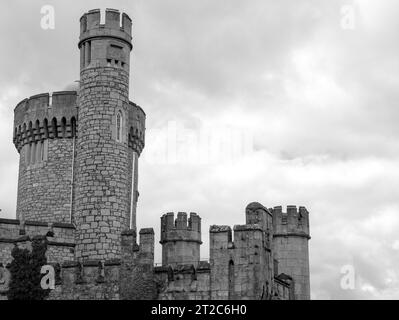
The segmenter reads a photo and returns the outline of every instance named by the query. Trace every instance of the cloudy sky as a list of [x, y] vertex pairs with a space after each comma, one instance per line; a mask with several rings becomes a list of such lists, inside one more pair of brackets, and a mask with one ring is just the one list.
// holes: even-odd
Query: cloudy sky
[[[16, 1], [6, 0], [0, 12], [0, 37], [3, 48], [0, 52], [0, 217], [15, 218], [18, 155], [12, 143], [13, 109], [20, 100], [33, 94], [63, 90], [79, 78], [79, 53], [77, 47], [80, 16], [89, 9], [111, 7], [127, 12], [134, 21], [134, 49], [132, 56], [130, 98], [143, 107], [147, 115], [147, 145], [140, 162], [139, 184], [140, 196], [137, 221], [139, 228], [153, 226], [159, 239], [159, 216], [170, 211], [195, 211], [203, 218], [203, 238], [202, 259], [208, 259], [208, 229], [211, 224], [243, 224], [245, 206], [252, 201], [258, 201], [268, 207], [293, 204], [306, 206], [311, 214], [310, 262], [312, 299], [399, 299], [399, 107], [399, 43], [399, 2], [395, 0], [301, 0], [250, 0], [173, 0], [79, 1]], [[55, 10], [55, 30], [43, 30], [40, 25], [42, 5], [53, 5]], [[355, 287], [344, 290], [341, 283], [344, 270], [355, 270]], [[161, 260], [158, 244], [155, 260]]]

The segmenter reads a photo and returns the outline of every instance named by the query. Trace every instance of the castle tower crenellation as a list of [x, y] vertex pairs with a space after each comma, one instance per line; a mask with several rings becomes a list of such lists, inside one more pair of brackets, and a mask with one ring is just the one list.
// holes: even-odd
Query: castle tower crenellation
[[200, 258], [200, 245], [202, 244], [201, 237], [201, 218], [195, 213], [190, 213], [189, 219], [186, 212], [179, 212], [175, 220], [174, 212], [165, 214], [161, 217], [161, 238], [160, 242], [162, 245], [162, 264], [165, 266], [170, 265], [175, 266], [179, 264], [189, 264], [198, 265]]
[[288, 205], [285, 212], [283, 212], [282, 206], [277, 206], [272, 209], [273, 215], [273, 222], [274, 230], [275, 234], [286, 233], [298, 234], [298, 236], [302, 235], [305, 237], [309, 237], [309, 214], [306, 208], [302, 206], [298, 207], [294, 205]]
[[[132, 49], [132, 38], [131, 36], [132, 22], [127, 14], [121, 14], [118, 10], [110, 9], [106, 9], [105, 14], [105, 23], [101, 25], [101, 13], [99, 9], [94, 9], [83, 15], [80, 21], [80, 28], [81, 32], [78, 46], [81, 52], [81, 69], [91, 66], [116, 66], [124, 69], [128, 71], [130, 63], [130, 52]], [[103, 46], [105, 40], [107, 45]]]

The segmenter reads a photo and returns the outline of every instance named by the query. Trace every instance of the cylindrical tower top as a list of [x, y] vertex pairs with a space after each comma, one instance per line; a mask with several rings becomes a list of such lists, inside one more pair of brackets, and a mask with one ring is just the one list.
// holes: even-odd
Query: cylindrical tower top
[[186, 212], [178, 212], [176, 220], [173, 213], [167, 213], [161, 217], [161, 237], [160, 242], [162, 245], [162, 264], [165, 266], [169, 265], [176, 266], [182, 264], [190, 264], [197, 266], [200, 259], [200, 245], [202, 244], [201, 237], [201, 218], [195, 213], [191, 213], [188, 219]]
[[105, 9], [105, 23], [101, 23], [101, 13], [100, 9], [94, 9], [83, 15], [80, 20], [80, 35], [78, 47], [81, 51], [81, 70], [89, 66], [117, 66], [129, 71], [129, 58], [132, 47], [132, 21], [126, 13], [121, 14], [118, 10], [112, 9]]

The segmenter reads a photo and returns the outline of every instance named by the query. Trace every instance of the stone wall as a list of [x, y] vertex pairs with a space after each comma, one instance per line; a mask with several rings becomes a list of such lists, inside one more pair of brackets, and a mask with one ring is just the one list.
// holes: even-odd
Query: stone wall
[[157, 267], [155, 269], [155, 277], [158, 287], [158, 300], [208, 300], [211, 298], [210, 291], [210, 265], [206, 262], [200, 262], [197, 267], [190, 265], [180, 265], [173, 267], [169, 266]]

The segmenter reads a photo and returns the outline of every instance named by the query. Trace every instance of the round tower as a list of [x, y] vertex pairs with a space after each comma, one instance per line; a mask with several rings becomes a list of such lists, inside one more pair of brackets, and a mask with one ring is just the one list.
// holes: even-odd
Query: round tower
[[278, 206], [273, 209], [273, 224], [274, 228], [273, 243], [274, 258], [278, 261], [278, 274], [283, 273], [290, 276], [294, 279], [295, 299], [300, 300], [306, 300], [310, 299], [310, 286], [309, 263], [309, 255], [308, 242], [310, 238], [309, 227], [309, 213], [305, 207], [288, 206], [286, 212], [282, 212], [282, 207]]
[[52, 223], [56, 222], [67, 223], [71, 221], [71, 210], [73, 177], [74, 147], [76, 132], [77, 109], [76, 105], [77, 95], [76, 91], [64, 91], [62, 92], [46, 93], [33, 96], [20, 102], [14, 110], [14, 133], [13, 140], [16, 148], [20, 155], [17, 204], [17, 218], [23, 221], [34, 221]]
[[126, 14], [120, 14], [118, 10], [107, 9], [105, 13], [105, 24], [100, 23], [100, 9], [90, 11], [82, 16], [80, 22], [80, 40], [78, 45], [81, 56], [80, 88], [78, 105], [79, 131], [76, 148], [76, 178], [74, 198], [74, 219], [76, 226], [76, 256], [77, 260], [94, 259], [113, 259], [121, 257], [121, 232], [130, 228], [135, 229], [135, 205], [137, 201], [137, 160], [144, 146], [145, 114], [140, 107], [129, 101], [129, 83], [130, 53], [132, 49], [131, 33], [132, 21]]
[[196, 267], [200, 260], [200, 245], [202, 244], [201, 237], [201, 218], [195, 213], [191, 213], [188, 220], [186, 212], [178, 212], [176, 221], [174, 218], [174, 213], [167, 213], [161, 217], [161, 239], [160, 243], [162, 244], [162, 265], [167, 266], [169, 265], [174, 266], [182, 264], [191, 264]]

